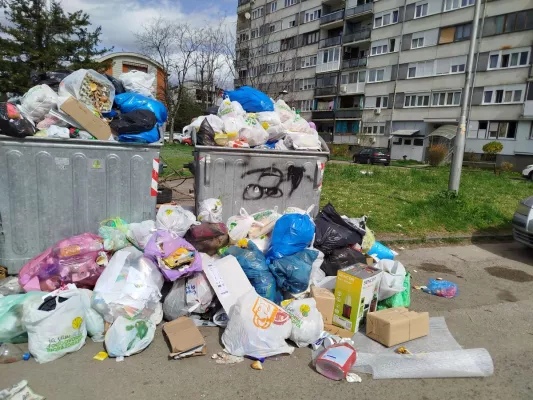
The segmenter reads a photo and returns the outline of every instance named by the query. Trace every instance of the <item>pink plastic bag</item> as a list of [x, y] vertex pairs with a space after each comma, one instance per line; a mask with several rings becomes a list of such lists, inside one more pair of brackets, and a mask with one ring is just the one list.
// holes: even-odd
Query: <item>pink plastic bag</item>
[[101, 265], [97, 264], [97, 257], [104, 256], [103, 261], [107, 260], [106, 254], [103, 250], [103, 241], [101, 237], [91, 233], [86, 233], [62, 240], [25, 264], [19, 272], [19, 283], [26, 292], [40, 290], [49, 292], [57, 289], [66, 284], [73, 283], [79, 288], [85, 288], [92, 289], [96, 283], [105, 266], [106, 262]]
[[[153, 258], [157, 263], [162, 273], [167, 280], [174, 281], [179, 278], [192, 275], [195, 272], [202, 271], [202, 263], [200, 253], [188, 242], [184, 239], [167, 231], [157, 231], [151, 238], [144, 250], [145, 255]], [[195, 254], [192, 262], [170, 269], [163, 260], [171, 255], [180, 248], [186, 249]]]

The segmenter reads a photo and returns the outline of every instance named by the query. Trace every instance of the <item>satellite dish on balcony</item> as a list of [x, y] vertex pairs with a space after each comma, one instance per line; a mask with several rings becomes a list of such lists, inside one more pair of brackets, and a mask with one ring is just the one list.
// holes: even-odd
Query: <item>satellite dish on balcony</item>
[[251, 14], [248, 12], [247, 11], [244, 15], [247, 20], [249, 20], [251, 18]]

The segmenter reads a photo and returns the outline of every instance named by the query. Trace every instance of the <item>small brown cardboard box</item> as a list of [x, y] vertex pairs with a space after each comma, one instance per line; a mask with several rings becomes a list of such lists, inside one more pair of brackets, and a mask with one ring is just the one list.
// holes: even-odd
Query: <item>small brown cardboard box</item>
[[324, 331], [325, 331], [333, 335], [339, 336], [343, 338], [351, 338], [354, 336], [354, 332], [338, 327], [334, 325], [326, 324], [324, 324]]
[[192, 320], [187, 317], [181, 317], [163, 325], [163, 333], [167, 336], [171, 349], [170, 357], [175, 359], [184, 358], [188, 356], [206, 355], [206, 350], [205, 341], [202, 335]]
[[421, 337], [428, 335], [429, 331], [429, 316], [427, 312], [419, 313], [411, 311], [403, 307], [399, 307], [368, 313], [367, 318], [366, 332], [367, 336], [389, 347]]
[[99, 140], [108, 140], [112, 134], [111, 129], [107, 123], [93, 114], [85, 105], [73, 97], [69, 97], [61, 106], [61, 110], [71, 117], [88, 132]]
[[324, 324], [332, 324], [333, 312], [334, 312], [335, 298], [334, 294], [330, 290], [314, 286], [311, 286], [311, 296], [315, 299], [317, 310], [321, 313], [323, 318]]

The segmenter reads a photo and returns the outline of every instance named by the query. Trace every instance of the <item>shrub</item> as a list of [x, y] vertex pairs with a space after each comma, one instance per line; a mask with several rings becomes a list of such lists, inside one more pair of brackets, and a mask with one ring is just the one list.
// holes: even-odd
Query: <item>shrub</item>
[[500, 164], [500, 168], [502, 172], [512, 172], [514, 167], [514, 166], [512, 163], [508, 162], [503, 162]]
[[350, 157], [349, 145], [347, 144], [331, 144], [331, 155], [334, 156]]
[[465, 152], [464, 155], [463, 160], [466, 161], [477, 161], [478, 159], [476, 153], [472, 152]]
[[429, 148], [428, 153], [428, 161], [431, 166], [437, 166], [441, 164], [446, 156], [448, 152], [448, 151], [447, 147], [441, 144], [436, 144], [438, 145], [433, 145]]
[[493, 141], [486, 144], [482, 147], [483, 152], [486, 154], [491, 155], [495, 155], [499, 153], [503, 150], [503, 144], [497, 141]]

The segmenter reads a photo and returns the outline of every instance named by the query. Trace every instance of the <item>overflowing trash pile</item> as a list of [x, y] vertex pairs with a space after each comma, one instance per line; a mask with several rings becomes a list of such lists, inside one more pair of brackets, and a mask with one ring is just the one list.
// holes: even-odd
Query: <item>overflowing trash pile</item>
[[275, 102], [262, 92], [253, 88], [245, 86], [233, 91], [225, 91], [225, 97], [218, 109], [217, 115], [213, 114], [196, 118], [190, 125], [184, 128], [184, 132], [195, 136], [197, 145], [212, 146], [223, 146], [233, 148], [251, 148], [271, 150], [308, 150], [319, 151], [324, 150], [313, 122], [308, 122], [292, 109], [281, 99]]
[[[168, 339], [171, 360], [208, 354], [206, 344], [198, 327], [209, 326], [223, 329], [221, 340], [225, 350], [211, 356], [218, 363], [230, 364], [244, 361], [244, 356], [253, 360], [251, 368], [261, 370], [268, 357], [292, 353], [296, 347], [312, 347], [315, 370], [331, 379], [361, 382], [356, 372], [374, 373], [374, 378], [417, 377], [490, 376], [493, 370], [492, 360], [485, 349], [463, 350], [448, 332], [442, 318], [429, 318], [428, 313], [409, 312], [410, 300], [409, 273], [399, 261], [393, 260], [397, 254], [376, 240], [365, 218], [341, 216], [330, 203], [312, 220], [308, 210], [291, 207], [281, 211], [275, 209], [249, 214], [244, 210], [222, 222], [222, 203], [216, 198], [201, 202], [198, 217], [180, 205], [167, 204], [160, 207], [155, 221], [127, 222], [119, 218], [103, 220], [97, 234], [89, 232], [60, 241], [24, 265], [18, 276], [0, 280], [0, 343], [28, 343], [29, 352], [38, 363], [49, 362], [81, 349], [88, 335], [94, 342], [104, 342], [103, 350], [94, 357], [99, 360], [111, 357], [121, 359], [143, 351], [154, 339], [156, 328], [164, 319], [163, 332]], [[428, 284], [428, 292], [445, 297], [458, 295], [457, 289], [442, 281]], [[0, 358], [3, 363], [29, 358], [28, 354]], [[418, 368], [410, 356], [417, 353], [426, 354]], [[391, 366], [400, 365], [401, 373]]]
[[140, 71], [132, 71], [121, 74], [118, 80], [109, 75], [102, 75], [93, 70], [81, 69], [73, 72], [67, 71], [49, 72], [33, 78], [36, 85], [21, 97], [12, 99], [5, 103], [0, 103], [0, 134], [20, 138], [29, 136], [66, 139], [109, 140], [122, 142], [153, 143], [160, 140], [160, 130], [167, 119], [167, 111], [165, 105], [154, 98], [153, 83], [156, 77]]

